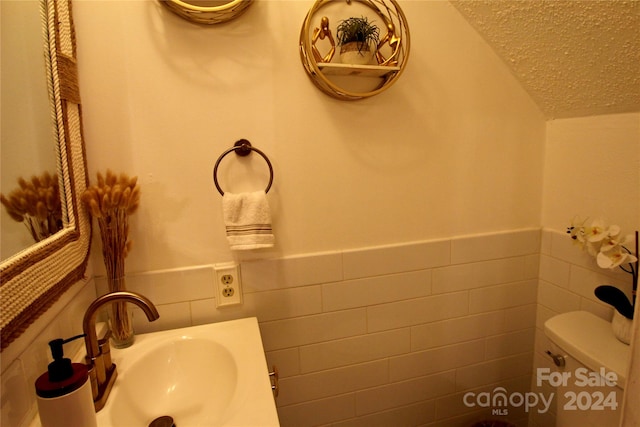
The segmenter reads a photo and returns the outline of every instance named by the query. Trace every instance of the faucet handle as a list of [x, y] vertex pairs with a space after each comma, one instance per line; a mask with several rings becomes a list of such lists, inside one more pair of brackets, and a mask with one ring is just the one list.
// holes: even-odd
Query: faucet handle
[[98, 342], [99, 353], [103, 358], [105, 369], [107, 371], [109, 371], [113, 365], [110, 353], [110, 345], [109, 340], [113, 332], [109, 329], [103, 338], [99, 339]]

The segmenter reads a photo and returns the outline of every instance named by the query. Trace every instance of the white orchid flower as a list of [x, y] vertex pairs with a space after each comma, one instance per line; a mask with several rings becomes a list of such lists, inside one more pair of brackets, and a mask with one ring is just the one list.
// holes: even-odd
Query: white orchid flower
[[619, 236], [621, 230], [619, 226], [617, 225], [610, 225], [608, 229], [607, 230], [609, 236], [616, 238]]
[[631, 242], [633, 242], [634, 238], [631, 234], [624, 236], [621, 240], [619, 235], [620, 229], [616, 225], [611, 227], [617, 227], [617, 234], [609, 234], [602, 242], [600, 249], [602, 251], [607, 251], [611, 249], [616, 246], [624, 246]]
[[599, 267], [604, 268], [612, 269], [621, 266], [622, 264], [631, 263], [637, 261], [637, 257], [629, 253], [620, 245], [615, 245], [607, 249], [600, 251], [597, 255], [596, 260]]
[[585, 233], [587, 241], [591, 243], [596, 243], [600, 242], [604, 239], [609, 235], [609, 231], [605, 226], [602, 220], [594, 220], [589, 227], [585, 227]]
[[587, 220], [582, 220], [578, 217], [574, 217], [570, 227], [568, 227], [567, 232], [570, 236], [574, 243], [583, 249], [586, 241], [585, 234], [585, 229], [584, 224]]
[[591, 255], [595, 257], [599, 267], [611, 269], [618, 267], [625, 268], [621, 265], [637, 262], [637, 255], [632, 254], [626, 248], [631, 246], [635, 241], [635, 236], [630, 234], [621, 238], [620, 234], [621, 230], [618, 225], [614, 225], [606, 226], [601, 219], [593, 220], [589, 226], [585, 226], [586, 220], [582, 220], [575, 216], [571, 225], [567, 230], [574, 242]]
[[620, 228], [616, 225], [606, 227], [604, 223], [601, 219], [597, 219], [592, 222], [590, 226], [586, 227], [584, 231], [586, 240], [585, 244], [588, 253], [595, 257], [601, 252], [602, 246], [612, 235], [617, 236], [620, 232]]

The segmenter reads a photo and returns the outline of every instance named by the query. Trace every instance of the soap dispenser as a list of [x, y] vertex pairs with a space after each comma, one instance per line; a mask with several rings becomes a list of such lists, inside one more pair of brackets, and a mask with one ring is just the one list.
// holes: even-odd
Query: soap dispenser
[[56, 339], [49, 342], [53, 360], [48, 366], [48, 370], [35, 381], [38, 409], [42, 427], [97, 427], [97, 423], [87, 365], [80, 363], [72, 363], [70, 359], [64, 358], [63, 349], [64, 344], [84, 336], [80, 335], [65, 340]]

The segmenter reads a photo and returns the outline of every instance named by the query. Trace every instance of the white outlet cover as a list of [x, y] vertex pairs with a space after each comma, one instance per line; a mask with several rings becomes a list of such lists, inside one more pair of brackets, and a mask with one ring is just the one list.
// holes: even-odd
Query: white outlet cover
[[[214, 264], [215, 277], [214, 282], [216, 307], [220, 308], [221, 307], [241, 305], [242, 303], [242, 292], [240, 270], [240, 265], [232, 262], [219, 264]], [[223, 277], [228, 275], [232, 275], [233, 279], [230, 284], [225, 284], [222, 279]], [[228, 288], [232, 288], [233, 291], [229, 297]]]

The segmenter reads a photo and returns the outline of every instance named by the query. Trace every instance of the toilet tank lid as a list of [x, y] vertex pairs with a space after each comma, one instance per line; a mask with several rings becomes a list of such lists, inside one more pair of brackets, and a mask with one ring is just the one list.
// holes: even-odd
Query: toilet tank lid
[[593, 371], [598, 371], [602, 366], [608, 371], [615, 372], [618, 377], [618, 385], [623, 388], [626, 382], [626, 376], [629, 360], [629, 346], [619, 341], [614, 335], [610, 323], [586, 311], [574, 311], [561, 314], [548, 319], [544, 325], [544, 331], [548, 338], [575, 359]]

